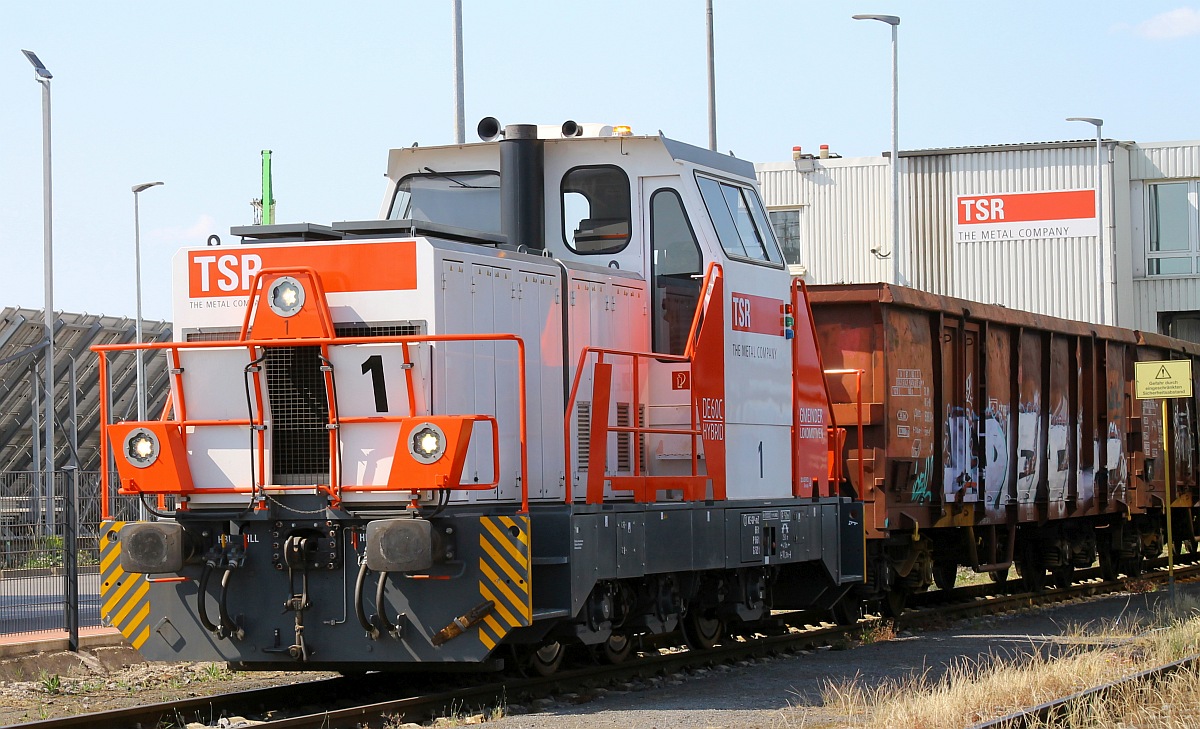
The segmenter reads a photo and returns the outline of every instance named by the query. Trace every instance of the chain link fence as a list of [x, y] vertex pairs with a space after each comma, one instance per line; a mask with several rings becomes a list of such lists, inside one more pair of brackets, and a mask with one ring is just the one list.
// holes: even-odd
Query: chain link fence
[[[0, 634], [67, 630], [70, 611], [73, 607], [80, 627], [101, 626], [99, 587], [99, 547], [102, 489], [100, 472], [58, 471], [49, 480], [40, 472], [0, 472]], [[138, 504], [135, 498], [114, 497], [111, 516], [118, 520], [137, 520]], [[76, 589], [72, 590], [66, 562], [68, 535], [74, 533], [74, 554], [77, 566]], [[77, 478], [74, 503], [67, 503], [72, 478]], [[71, 595], [77, 596], [78, 604], [71, 606]], [[73, 516], [75, 529], [68, 523]]]

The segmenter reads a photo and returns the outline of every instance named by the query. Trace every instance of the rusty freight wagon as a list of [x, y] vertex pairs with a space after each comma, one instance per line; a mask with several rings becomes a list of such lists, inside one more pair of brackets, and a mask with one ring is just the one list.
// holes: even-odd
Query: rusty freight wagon
[[[1073, 570], [1099, 561], [1106, 575], [1137, 574], [1143, 558], [1159, 555], [1164, 548], [1166, 489], [1161, 401], [1134, 398], [1134, 362], [1198, 357], [1200, 346], [1163, 336], [1059, 319], [882, 284], [811, 286], [811, 300], [823, 359], [836, 421], [848, 430], [844, 451], [846, 472], [864, 502], [869, 562], [864, 598], [884, 598], [893, 611], [902, 609], [906, 596], [931, 585], [950, 586], [961, 564], [1003, 581], [1014, 564], [1029, 588], [1039, 589], [1048, 577], [1056, 584], [1070, 583]], [[1177, 543], [1194, 543], [1197, 482], [1196, 397], [1168, 400], [1173, 531]]]

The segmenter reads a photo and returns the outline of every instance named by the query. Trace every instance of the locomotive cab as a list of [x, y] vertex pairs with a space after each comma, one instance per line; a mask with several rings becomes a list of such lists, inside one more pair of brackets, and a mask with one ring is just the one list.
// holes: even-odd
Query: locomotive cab
[[[105, 615], [150, 659], [224, 660], [242, 668], [381, 668], [521, 662], [550, 671], [571, 642], [599, 646], [613, 660], [626, 656], [635, 636], [681, 630], [693, 646], [713, 645], [735, 622], [765, 620], [773, 608], [832, 608], [865, 575], [861, 503], [841, 477], [839, 448], [805, 291], [789, 275], [760, 201], [751, 164], [659, 136], [635, 136], [609, 125], [508, 126], [484, 120], [482, 143], [396, 149], [389, 154], [385, 197], [378, 220], [234, 228], [243, 245], [182, 249], [174, 261], [175, 342], [141, 348], [169, 360], [171, 404], [159, 420], [115, 422], [120, 404], [105, 400], [102, 419], [121, 487], [104, 505], [111, 520], [102, 543], [102, 589]], [[144, 503], [158, 518], [139, 522], [112, 518], [133, 500]], [[115, 348], [101, 348], [106, 389]]]

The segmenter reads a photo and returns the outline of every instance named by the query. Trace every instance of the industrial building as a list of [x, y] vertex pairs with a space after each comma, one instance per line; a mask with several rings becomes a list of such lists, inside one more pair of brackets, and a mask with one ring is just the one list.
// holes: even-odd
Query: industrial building
[[[1088, 140], [903, 151], [898, 154], [900, 187], [899, 279], [902, 284], [935, 293], [1061, 317], [1163, 333], [1200, 342], [1200, 141], [1141, 143], [1105, 139], [1102, 143], [1097, 175], [1096, 141]], [[756, 164], [764, 200], [791, 265], [809, 284], [891, 281], [893, 277], [889, 156], [850, 158], [802, 154], [797, 150], [791, 162]], [[1101, 180], [1099, 220], [1095, 214], [1096, 178]]]

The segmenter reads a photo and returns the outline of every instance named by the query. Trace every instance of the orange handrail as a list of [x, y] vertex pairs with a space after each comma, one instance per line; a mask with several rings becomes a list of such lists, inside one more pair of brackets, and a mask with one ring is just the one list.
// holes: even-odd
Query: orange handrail
[[[862, 498], [865, 488], [865, 469], [863, 456], [864, 442], [864, 423], [862, 389], [862, 378], [865, 373], [864, 369], [828, 369], [822, 371], [827, 375], [846, 375], [853, 374], [856, 378], [857, 428], [859, 454], [858, 462], [859, 482], [859, 497]], [[842, 464], [839, 459], [838, 466], [839, 479], [842, 473]], [[833, 428], [837, 428], [836, 421]]]
[[[565, 503], [573, 503], [573, 487], [571, 473], [571, 422], [583, 373], [590, 355], [596, 354], [596, 365], [604, 364], [604, 356], [631, 357], [633, 366], [633, 422], [638, 423], [640, 410], [640, 388], [638, 364], [642, 359], [653, 359], [665, 362], [676, 362], [691, 365], [694, 359], [697, 337], [714, 282], [724, 274], [721, 264], [714, 262], [709, 264], [704, 276], [683, 355], [672, 355], [648, 352], [640, 352], [599, 347], [585, 347], [581, 350], [565, 409], [564, 426], [564, 471]], [[634, 434], [635, 443], [640, 443], [640, 436], [647, 433], [692, 435], [692, 476], [698, 476], [698, 445], [696, 439], [702, 434], [697, 424], [695, 401], [689, 397], [689, 410], [691, 417], [691, 429], [652, 428], [648, 426], [609, 426], [606, 422], [601, 426], [608, 432], [628, 432]], [[641, 448], [636, 446], [633, 450], [634, 476], [641, 476]]]
[[[100, 400], [101, 439], [107, 454], [109, 418], [107, 354], [113, 352], [164, 350], [177, 366], [180, 351], [222, 348], [248, 348], [253, 362], [258, 349], [295, 346], [320, 346], [327, 360], [329, 346], [363, 344], [399, 344], [405, 348], [405, 361], [409, 360], [407, 347], [414, 344], [442, 342], [491, 341], [515, 343], [518, 353], [518, 414], [521, 503], [521, 513], [528, 513], [529, 503], [526, 362], [525, 343], [519, 335], [505, 333], [473, 334], [414, 335], [381, 337], [328, 337], [297, 339], [247, 339], [194, 342], [174, 342], [96, 345], [90, 348], [99, 354], [99, 376], [102, 393]], [[170, 371], [176, 382], [175, 418], [168, 420], [184, 431], [189, 427], [244, 425], [253, 427], [264, 425], [259, 374], [254, 373], [258, 405], [255, 417], [235, 420], [191, 420], [187, 419], [180, 369], [176, 366]], [[342, 488], [336, 464], [338, 430], [331, 430], [331, 483], [316, 486], [338, 501]], [[294, 490], [296, 486], [255, 485], [252, 473], [252, 486], [203, 490], [212, 494]], [[337, 422], [356, 423], [397, 422], [402, 416], [358, 417], [343, 418], [337, 415], [335, 398], [330, 394], [331, 415]], [[265, 473], [265, 431], [256, 427], [259, 475]], [[107, 457], [102, 460], [102, 478], [109, 492], [109, 463]], [[110, 493], [102, 501], [102, 518], [110, 517]], [[346, 487], [352, 491], [373, 490], [367, 486]], [[326, 372], [327, 388], [331, 388], [331, 373]], [[497, 480], [499, 455], [494, 453]], [[409, 373], [409, 392], [415, 390]], [[410, 407], [415, 406], [415, 397], [410, 397]]]

